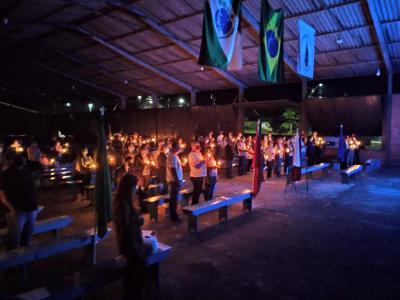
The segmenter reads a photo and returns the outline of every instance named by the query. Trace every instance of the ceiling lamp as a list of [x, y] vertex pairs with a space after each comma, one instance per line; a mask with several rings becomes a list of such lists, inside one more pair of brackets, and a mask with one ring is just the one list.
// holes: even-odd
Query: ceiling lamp
[[340, 33], [337, 39], [336, 38], [336, 43], [339, 45], [343, 44], [343, 40], [341, 36], [341, 35]]

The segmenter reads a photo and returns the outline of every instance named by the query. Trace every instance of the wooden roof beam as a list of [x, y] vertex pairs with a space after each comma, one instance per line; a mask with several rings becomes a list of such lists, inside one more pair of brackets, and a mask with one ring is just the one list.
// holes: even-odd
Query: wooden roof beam
[[72, 26], [68, 27], [90, 38], [99, 44], [109, 49], [132, 62], [146, 69], [167, 80], [178, 86], [182, 87], [188, 91], [193, 91], [197, 92], [197, 90], [188, 84], [173, 76], [155, 67], [133, 55], [121, 47], [108, 41], [96, 34], [80, 26]]
[[380, 48], [386, 68], [388, 72], [388, 73], [392, 73], [393, 68], [389, 53], [381, 25], [379, 19], [377, 12], [377, 10], [375, 0], [367, 0], [367, 6], [373, 22], [373, 26], [380, 46]]
[[82, 84], [93, 88], [94, 89], [108, 93], [108, 94], [119, 98], [122, 99], [126, 98], [126, 96], [122, 94], [104, 87], [100, 86], [88, 81], [78, 78], [74, 76], [53, 68], [38, 62], [19, 55], [13, 55], [17, 58], [36, 66], [45, 70], [74, 81], [78, 82]]
[[[68, 53], [64, 51], [56, 49], [51, 48], [53, 47], [44, 46], [45, 48], [70, 60], [74, 62], [84, 66], [95, 71], [96, 72], [101, 74], [107, 77], [115, 80], [119, 82], [123, 82], [127, 79], [121, 78], [120, 76], [111, 73], [95, 63], [89, 63], [86, 61]], [[154, 91], [152, 91], [146, 87], [138, 83], [133, 83], [129, 80], [125, 85], [129, 86], [134, 89], [139, 90], [146, 93], [148, 95], [150, 95], [154, 93]]]
[[[108, 1], [111, 5], [124, 11], [126, 11], [132, 14], [148, 25], [154, 30], [190, 54], [197, 59], [200, 53], [191, 46], [177, 37], [171, 32], [163, 26], [154, 18], [142, 10], [134, 4], [130, 4], [112, 1]], [[243, 82], [236, 78], [228, 72], [220, 69], [211, 67], [211, 69], [233, 84], [240, 88], [248, 88]]]

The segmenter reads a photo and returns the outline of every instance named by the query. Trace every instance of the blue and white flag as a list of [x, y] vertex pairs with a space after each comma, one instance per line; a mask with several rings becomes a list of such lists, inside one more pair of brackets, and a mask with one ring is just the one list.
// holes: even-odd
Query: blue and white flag
[[241, 20], [240, 20], [242, 0], [206, 0], [205, 4], [203, 26], [202, 38], [200, 54], [198, 64], [205, 65], [230, 70], [237, 70], [242, 68], [242, 45]]
[[300, 19], [298, 22], [299, 34], [299, 45], [298, 58], [297, 71], [299, 75], [312, 79], [314, 74], [314, 60], [315, 38], [315, 29]]

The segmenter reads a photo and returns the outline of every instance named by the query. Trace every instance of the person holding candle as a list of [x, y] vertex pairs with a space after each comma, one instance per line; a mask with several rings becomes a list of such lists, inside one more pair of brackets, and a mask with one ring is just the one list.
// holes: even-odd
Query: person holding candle
[[88, 149], [89, 148], [86, 147], [82, 148], [75, 161], [75, 167], [76, 177], [77, 179], [82, 181], [83, 182], [80, 184], [81, 196], [85, 198], [85, 186], [90, 185], [91, 181], [91, 172], [94, 168], [95, 164], [95, 162], [91, 156], [90, 157]]
[[239, 162], [238, 171], [238, 176], [242, 176], [245, 174], [246, 166], [246, 159], [247, 151], [246, 138], [240, 134], [240, 138], [238, 135], [237, 151], [238, 151]]
[[116, 188], [118, 188], [120, 182], [123, 176], [124, 177], [127, 173], [133, 174], [134, 170], [133, 171], [134, 157], [129, 155], [127, 156], [125, 156], [123, 165], [121, 166], [115, 170], [114, 180]]
[[275, 152], [276, 154], [275, 148], [272, 141], [271, 140], [268, 144], [268, 147], [265, 149], [264, 147], [264, 157], [266, 161], [267, 169], [267, 180], [270, 180], [272, 175], [272, 172], [274, 168], [275, 164]]
[[167, 158], [170, 150], [168, 146], [164, 144], [163, 143], [161, 151], [157, 157], [158, 175], [159, 180], [163, 185], [162, 193], [164, 194], [168, 192], [168, 185], [166, 177], [167, 175]]
[[354, 160], [355, 164], [360, 164], [360, 151], [361, 141], [357, 139], [356, 135], [353, 132], [352, 137], [352, 138], [354, 142], [356, 147], [355, 146], [354, 155]]
[[191, 151], [188, 156], [188, 160], [190, 169], [190, 178], [193, 185], [192, 200], [192, 204], [198, 204], [200, 195], [202, 191], [204, 181], [204, 177], [207, 175], [206, 162], [201, 152], [201, 148], [199, 142], [193, 142]]
[[115, 197], [113, 201], [113, 221], [118, 247], [119, 254], [123, 256], [126, 260], [126, 265], [123, 280], [123, 299], [143, 299], [143, 289], [145, 285], [146, 274], [147, 272], [146, 255], [150, 254], [151, 250], [144, 245], [141, 228], [144, 223], [143, 217], [139, 215], [132, 204], [138, 181], [137, 177], [128, 173], [121, 180]]
[[167, 157], [166, 168], [166, 179], [169, 185], [170, 189], [170, 193], [169, 208], [171, 221], [175, 222], [180, 220], [180, 219], [177, 213], [177, 203], [182, 182], [183, 178], [183, 174], [181, 162], [178, 155], [180, 148], [179, 144], [176, 142], [172, 142], [170, 151]]
[[254, 151], [254, 144], [250, 136], [247, 142], [246, 162], [246, 172], [248, 173], [250, 172], [252, 168], [253, 158], [255, 152]]
[[276, 169], [275, 167], [277, 177], [281, 177], [281, 171], [283, 162], [284, 154], [285, 148], [284, 150], [283, 140], [282, 138], [278, 138], [277, 142], [275, 156], [276, 154]]
[[214, 154], [213, 150], [209, 149], [209, 151], [207, 155], [206, 163], [207, 167], [207, 175], [205, 181], [205, 201], [213, 200], [213, 196], [217, 180], [218, 170], [217, 171], [218, 165], [218, 164]]

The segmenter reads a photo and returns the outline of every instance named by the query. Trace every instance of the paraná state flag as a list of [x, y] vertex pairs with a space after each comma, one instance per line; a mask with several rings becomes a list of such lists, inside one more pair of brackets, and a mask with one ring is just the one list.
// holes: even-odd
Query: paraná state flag
[[261, 120], [259, 119], [257, 123], [254, 152], [253, 163], [253, 177], [252, 188], [253, 196], [255, 197], [259, 192], [261, 187], [261, 183], [263, 179], [263, 158], [261, 146]]
[[284, 18], [282, 9], [275, 10], [271, 9], [267, 0], [261, 0], [261, 7], [260, 28], [259, 32], [260, 42], [258, 64], [258, 72], [261, 80], [273, 83], [278, 83], [282, 81], [283, 75], [283, 30]]
[[205, 3], [203, 25], [202, 39], [200, 53], [198, 61], [199, 65], [205, 65], [227, 70], [237, 70], [242, 68], [242, 44], [241, 21], [241, 10], [242, 0], [206, 0]]

